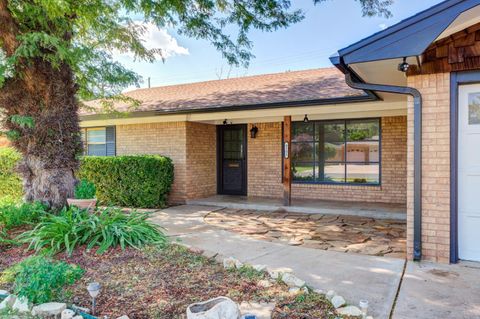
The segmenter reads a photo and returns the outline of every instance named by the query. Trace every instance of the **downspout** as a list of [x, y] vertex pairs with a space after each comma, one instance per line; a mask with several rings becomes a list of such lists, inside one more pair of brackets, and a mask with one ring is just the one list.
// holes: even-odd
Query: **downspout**
[[353, 79], [350, 68], [343, 64], [343, 68], [345, 72], [346, 83], [352, 88], [357, 89], [399, 94], [412, 96], [414, 100], [414, 190], [413, 188], [414, 196], [414, 254], [413, 259], [418, 262], [422, 256], [422, 213], [422, 142], [422, 97], [420, 92], [416, 88], [398, 86], [375, 84], [357, 82]]

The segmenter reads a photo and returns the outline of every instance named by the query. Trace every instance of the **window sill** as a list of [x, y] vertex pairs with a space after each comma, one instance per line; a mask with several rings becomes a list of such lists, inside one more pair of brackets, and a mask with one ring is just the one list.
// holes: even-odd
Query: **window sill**
[[381, 187], [381, 183], [374, 184], [360, 183], [345, 183], [325, 182], [310, 182], [304, 181], [306, 182], [296, 181], [292, 181], [292, 185], [319, 185], [336, 186], [343, 187], [347, 186], [364, 187]]

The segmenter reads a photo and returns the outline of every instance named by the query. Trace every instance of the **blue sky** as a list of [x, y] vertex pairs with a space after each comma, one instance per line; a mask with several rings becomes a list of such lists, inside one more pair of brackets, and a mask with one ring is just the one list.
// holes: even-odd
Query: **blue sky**
[[393, 17], [389, 19], [376, 17], [372, 18], [362, 17], [359, 4], [352, 0], [333, 0], [314, 6], [312, 0], [298, 0], [293, 2], [294, 8], [300, 8], [305, 11], [306, 17], [303, 21], [288, 28], [271, 33], [251, 32], [250, 36], [254, 46], [252, 52], [255, 56], [248, 68], [230, 68], [224, 59], [208, 42], [179, 36], [172, 30], [164, 30], [158, 31], [152, 27], [150, 38], [145, 40], [153, 46], [163, 46], [167, 48], [168, 54], [165, 64], [160, 61], [153, 63], [134, 62], [130, 56], [115, 56], [118, 60], [141, 75], [146, 80], [142, 87], [147, 87], [146, 78], [151, 77], [151, 86], [155, 86], [211, 80], [222, 78], [297, 70], [331, 66], [328, 57], [339, 49], [357, 41], [418, 12], [441, 2], [441, 0], [396, 0], [391, 9]]

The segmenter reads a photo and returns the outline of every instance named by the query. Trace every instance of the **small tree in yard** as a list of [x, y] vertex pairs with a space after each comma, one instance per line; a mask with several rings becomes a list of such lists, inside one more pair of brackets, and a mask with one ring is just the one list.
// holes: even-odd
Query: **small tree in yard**
[[[131, 52], [139, 60], [153, 61], [162, 56], [161, 48], [150, 50], [145, 47], [141, 38], [146, 29], [133, 21], [132, 17], [163, 27], [173, 27], [186, 36], [207, 40], [215, 46], [231, 64], [247, 64], [252, 56], [250, 52], [251, 44], [247, 36], [250, 29], [270, 31], [286, 27], [301, 20], [304, 16], [301, 11], [291, 10], [289, 0], [0, 0], [0, 111], [3, 121], [2, 126], [13, 145], [24, 156], [19, 168], [24, 182], [25, 200], [30, 201], [39, 200], [54, 208], [62, 207], [68, 197], [73, 195], [78, 156], [82, 150], [78, 113], [79, 99], [87, 100], [97, 98], [110, 103], [115, 99], [122, 99], [120, 92], [128, 86], [139, 82], [139, 77], [112, 59], [111, 52]], [[362, 6], [364, 15], [380, 14], [389, 15], [387, 8], [392, 0], [357, 0]], [[314, 0], [315, 4], [325, 0]]]

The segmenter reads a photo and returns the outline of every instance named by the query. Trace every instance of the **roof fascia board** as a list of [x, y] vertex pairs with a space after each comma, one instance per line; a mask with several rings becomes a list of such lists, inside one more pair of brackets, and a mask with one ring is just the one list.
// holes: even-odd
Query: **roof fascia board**
[[409, 56], [415, 56], [421, 54], [461, 13], [480, 4], [480, 0], [457, 0], [453, 1], [447, 1], [424, 11], [389, 28], [359, 42], [339, 51], [339, 54], [343, 61], [348, 64], [398, 58]]
[[373, 42], [381, 39], [391, 34], [399, 31], [422, 20], [429, 18], [429, 17], [449, 8], [466, 0], [451, 0], [449, 1], [445, 1], [405, 19], [394, 25], [356, 42], [338, 51], [341, 56], [343, 56], [351, 52], [367, 45]]

